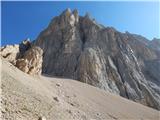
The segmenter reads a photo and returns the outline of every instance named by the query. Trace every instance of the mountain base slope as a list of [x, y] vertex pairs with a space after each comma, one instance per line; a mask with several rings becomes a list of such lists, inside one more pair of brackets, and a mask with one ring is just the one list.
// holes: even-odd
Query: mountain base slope
[[145, 120], [158, 120], [160, 113], [156, 110], [128, 100], [119, 96], [112, 94], [89, 85], [76, 81], [69, 79], [56, 78], [44, 76], [30, 76], [24, 73], [18, 69], [8, 62], [3, 59], [2, 58], [2, 62], [1, 66], [2, 70], [1, 74], [2, 102], [2, 119], [17, 120], [37, 120], [41, 117], [45, 117], [48, 120], [113, 120]]

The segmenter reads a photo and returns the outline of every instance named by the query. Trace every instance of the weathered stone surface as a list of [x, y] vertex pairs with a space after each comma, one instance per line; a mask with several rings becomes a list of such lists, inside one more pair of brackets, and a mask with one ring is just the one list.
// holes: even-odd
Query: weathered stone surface
[[31, 48], [27, 51], [25, 52], [22, 59], [18, 59], [16, 62], [16, 67], [17, 67], [24, 72], [30, 74], [34, 75], [35, 74], [41, 74], [42, 66], [42, 58], [43, 52], [41, 48], [37, 47], [33, 47]]
[[18, 45], [8, 45], [1, 48], [1, 56], [6, 59], [21, 70], [26, 73], [34, 75], [37, 74], [41, 74], [42, 68], [42, 63], [43, 51], [40, 47], [36, 47], [36, 46], [31, 47], [31, 43], [32, 44], [29, 39], [27, 39], [23, 41]]
[[[144, 37], [128, 33], [121, 33], [110, 27], [105, 28], [104, 26], [100, 25], [93, 19], [87, 15], [84, 17], [79, 16], [77, 11], [72, 12], [68, 9], [59, 16], [53, 19], [48, 28], [43, 31], [38, 37], [34, 44], [35, 45], [41, 47], [44, 51], [42, 72], [46, 74], [65, 77], [75, 79], [98, 87], [127, 98], [155, 108], [160, 109], [160, 89], [157, 85], [160, 83], [158, 74], [159, 75], [157, 66], [155, 65], [156, 68], [153, 75], [152, 71], [153, 67], [146, 62], [146, 61], [150, 60], [156, 64], [158, 64], [153, 61], [158, 58], [157, 54], [154, 50], [149, 47], [149, 41]], [[152, 77], [148, 77], [145, 70], [149, 70]], [[157, 83], [153, 82], [156, 81]]]
[[0, 48], [1, 53], [0, 51], [2, 57], [6, 58], [7, 60], [15, 65], [17, 59], [21, 58], [22, 56], [23, 58], [23, 54], [30, 48], [31, 48], [31, 43], [29, 39], [27, 39], [23, 41], [19, 44], [11, 45], [7, 45], [5, 46]]
[[48, 120], [44, 117], [39, 117], [39, 119], [37, 120]]
[[160, 39], [158, 39], [154, 38], [149, 44], [151, 48], [155, 49], [156, 50], [160, 51]]
[[21, 58], [25, 52], [29, 49], [31, 48], [31, 43], [29, 38], [23, 41], [19, 44], [19, 50], [21, 54]]
[[[83, 17], [78, 15], [78, 11], [74, 10], [72, 13], [70, 9], [66, 9], [61, 15], [54, 18], [49, 25], [45, 30], [41, 32], [37, 39], [32, 43], [31, 48], [26, 47], [22, 47], [24, 51], [20, 60], [17, 60], [17, 65], [21, 70], [30, 74], [41, 73], [42, 69], [42, 73], [54, 76], [58, 76], [75, 79], [89, 84], [119, 95], [132, 100], [157, 109], [160, 109], [160, 87], [159, 89], [160, 81], [159, 77], [160, 69], [160, 53], [158, 44], [157, 39], [152, 42], [143, 37], [139, 35], [132, 34], [128, 32], [124, 33], [121, 33], [111, 27], [105, 27], [99, 24], [87, 14]], [[30, 47], [30, 43], [26, 45]], [[24, 46], [27, 44], [23, 44]]]
[[7, 45], [5, 46], [0, 48], [1, 53], [0, 51], [2, 57], [6, 58], [8, 61], [14, 64], [15, 64], [17, 58], [19, 54], [19, 45]]
[[16, 62], [16, 67], [17, 67], [22, 71], [26, 73], [28, 73], [29, 70], [28, 65], [28, 60], [26, 59], [18, 59]]

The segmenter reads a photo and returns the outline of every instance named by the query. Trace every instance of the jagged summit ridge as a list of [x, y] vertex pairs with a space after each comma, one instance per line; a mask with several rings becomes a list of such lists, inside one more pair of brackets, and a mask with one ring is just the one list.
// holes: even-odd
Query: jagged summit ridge
[[63, 12], [62, 13], [60, 16], [60, 18], [63, 22], [68, 23], [72, 26], [73, 26], [79, 21], [79, 17], [78, 12], [75, 8], [75, 10], [73, 10], [73, 12], [69, 9], [71, 8], [68, 8]]

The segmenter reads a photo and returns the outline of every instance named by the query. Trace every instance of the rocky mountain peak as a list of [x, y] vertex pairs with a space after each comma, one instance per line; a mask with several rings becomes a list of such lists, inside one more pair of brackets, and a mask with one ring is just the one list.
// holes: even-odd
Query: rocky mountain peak
[[74, 9], [72, 13], [76, 16], [80, 15], [79, 14], [77, 9]]
[[68, 25], [74, 26], [77, 22], [78, 24], [79, 18], [78, 12], [75, 8], [75, 10], [73, 10], [73, 12], [69, 9], [71, 8], [67, 8], [65, 11], [64, 10], [60, 16], [60, 20], [62, 25], [67, 25], [70, 24]]
[[76, 22], [79, 22], [79, 14], [77, 9], [74, 9], [73, 12], [72, 12], [75, 18]]
[[67, 9], [63, 11], [61, 15], [63, 16], [63, 15], [67, 17], [71, 15], [71, 13], [72, 13], [70, 8], [67, 8]]
[[[158, 56], [160, 55], [158, 51], [152, 48], [146, 44], [146, 38], [134, 34], [128, 33], [123, 33], [119, 32], [113, 28], [109, 27], [105, 28], [104, 26], [100, 25], [90, 18], [90, 16], [88, 13], [83, 17], [79, 16], [77, 10], [71, 11], [70, 9], [66, 9], [61, 15], [54, 18], [46, 29], [42, 32], [39, 35], [32, 45], [31, 50], [28, 52], [29, 56], [32, 51], [41, 51], [40, 49], [32, 49], [36, 47], [42, 49], [42, 52], [34, 52], [35, 54], [40, 53], [39, 55], [42, 60], [36, 62], [42, 63], [42, 69], [41, 66], [37, 66], [38, 71], [42, 71], [42, 74], [46, 74], [50, 75], [74, 79], [97, 87], [118, 95], [154, 108], [160, 109], [160, 88], [157, 86], [160, 84], [159, 75], [160, 60]], [[154, 64], [154, 67], [151, 66]]]
[[[88, 13], [83, 17], [79, 16], [77, 10], [72, 11], [68, 10], [64, 12], [66, 16], [62, 19], [64, 27], [59, 26], [57, 21], [53, 26], [53, 31], [48, 28], [42, 33], [38, 37], [34, 44], [42, 48], [44, 52], [42, 70], [43, 73], [55, 76], [58, 76], [75, 79], [100, 88], [105, 90], [122, 96], [127, 98], [155, 108], [160, 109], [160, 101], [159, 103], [160, 95], [159, 93], [160, 89], [156, 85], [158, 78], [157, 74], [152, 74], [152, 72], [148, 70], [150, 65], [145, 61], [152, 61], [158, 57], [156, 52], [144, 44], [144, 38], [139, 36], [134, 35], [130, 33], [124, 34], [118, 31], [111, 27], [102, 27], [97, 23], [91, 19]], [[153, 77], [149, 76], [145, 73], [148, 72], [153, 75]], [[48, 35], [48, 31], [52, 31]], [[68, 19], [64, 22], [66, 17]], [[160, 64], [157, 61], [156, 64]]]

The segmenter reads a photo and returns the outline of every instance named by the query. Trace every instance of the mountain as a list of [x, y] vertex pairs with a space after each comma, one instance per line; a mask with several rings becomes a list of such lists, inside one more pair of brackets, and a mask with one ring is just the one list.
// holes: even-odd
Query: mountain
[[137, 120], [141, 119], [148, 120], [159, 120], [159, 111], [142, 105], [131, 101], [116, 95], [110, 93], [92, 86], [74, 80], [68, 79], [57, 78], [42, 76], [33, 76], [26, 74], [18, 69], [13, 65], [8, 62], [2, 58], [1, 61], [1, 65], [2, 69], [1, 74], [2, 81], [1, 82], [2, 94], [1, 98], [2, 108], [0, 108], [2, 115], [0, 118], [3, 120], [63, 120], [107, 120], [117, 120], [131, 119]]
[[158, 39], [154, 38], [150, 43], [150, 46], [151, 48], [157, 50], [155, 51], [160, 51], [160, 39]]
[[[84, 17], [79, 15], [77, 10], [71, 11], [70, 9], [66, 9], [61, 15], [53, 18], [48, 26], [45, 30], [40, 33], [36, 40], [29, 44], [30, 45], [24, 43], [20, 45], [21, 50], [17, 51], [19, 55], [17, 57], [14, 63], [17, 67], [17, 58], [21, 62], [20, 66], [29, 66], [27, 73], [29, 73], [34, 69], [34, 71], [40, 71], [44, 75], [54, 76], [72, 79], [83, 82], [126, 98], [150, 107], [160, 110], [160, 87], [159, 89], [160, 81], [160, 56], [159, 45], [153, 41], [148, 41], [145, 37], [127, 32], [126, 33], [122, 33], [111, 27], [105, 27], [99, 24], [87, 14]], [[37, 62], [43, 65], [40, 67], [29, 63], [33, 60], [26, 58], [26, 54], [30, 56], [30, 52], [24, 52], [36, 48], [37, 51], [42, 51], [37, 49], [42, 49], [43, 53], [41, 56], [42, 52], [35, 52], [34, 56], [35, 61], [39, 58], [36, 54], [42, 58], [42, 62]], [[12, 55], [12, 50], [9, 55], [4, 57], [7, 58]], [[1, 51], [5, 51], [6, 47]], [[38, 70], [41, 68], [43, 70]], [[36, 72], [31, 72], [33, 74]], [[155, 40], [159, 42], [159, 40]]]

